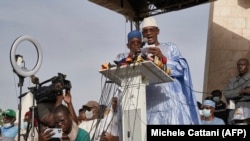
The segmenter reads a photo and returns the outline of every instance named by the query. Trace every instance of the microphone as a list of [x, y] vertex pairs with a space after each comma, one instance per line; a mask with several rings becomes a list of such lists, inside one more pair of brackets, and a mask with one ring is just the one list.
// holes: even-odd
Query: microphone
[[148, 39], [147, 38], [143, 38], [140, 48], [142, 48], [148, 41]]

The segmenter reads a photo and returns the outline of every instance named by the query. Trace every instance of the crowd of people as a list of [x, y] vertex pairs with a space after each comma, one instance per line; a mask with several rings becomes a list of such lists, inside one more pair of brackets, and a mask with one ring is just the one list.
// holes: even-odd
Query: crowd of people
[[[231, 125], [249, 125], [250, 123], [250, 85], [249, 60], [246, 58], [241, 58], [237, 61], [236, 68], [237, 66], [238, 75], [235, 76], [229, 79], [227, 84], [226, 85], [224, 90], [216, 90], [212, 91], [210, 96], [206, 97], [203, 104], [200, 108], [202, 111], [201, 113], [202, 123], [207, 124]], [[223, 95], [225, 97], [225, 101], [221, 100]]]
[[[181, 54], [175, 44], [170, 42], [165, 43], [161, 43], [157, 40], [160, 30], [153, 16], [143, 19], [141, 30], [134, 30], [128, 33], [128, 41], [127, 46], [130, 52], [126, 53], [121, 53], [116, 56], [116, 61], [121, 65], [126, 65], [128, 58], [133, 59], [141, 54], [146, 54], [147, 58], [160, 61], [162, 68], [171, 70], [167, 72], [173, 78], [173, 82], [157, 84], [151, 84], [146, 86], [146, 106], [147, 124], [154, 125], [245, 125], [250, 124], [250, 84], [249, 61], [245, 58], [241, 58], [237, 63], [238, 75], [229, 80], [225, 90], [215, 90], [211, 92], [211, 96], [206, 97], [200, 105], [198, 105], [192, 87], [192, 81], [187, 60]], [[77, 115], [72, 102], [71, 92], [68, 89], [57, 93], [55, 99], [44, 101], [37, 103], [37, 116], [33, 119], [30, 111], [27, 111], [23, 120], [22, 128], [24, 131], [21, 135], [23, 140], [30, 140], [31, 135], [35, 140], [46, 141], [56, 140], [69, 141], [122, 141], [120, 132], [122, 127], [119, 124], [119, 114], [122, 98], [118, 95], [111, 98], [111, 105], [102, 105], [97, 101], [90, 100], [80, 108]], [[18, 126], [16, 123], [16, 111], [9, 109], [2, 112], [3, 120], [3, 125], [1, 128], [1, 141], [15, 141], [18, 133]], [[53, 128], [62, 129], [57, 131], [61, 134], [60, 138], [54, 137], [55, 133]], [[147, 38], [147, 42], [142, 49], [142, 38]], [[30, 125], [36, 128], [36, 133], [30, 132]], [[226, 101], [221, 100], [224, 95]]]

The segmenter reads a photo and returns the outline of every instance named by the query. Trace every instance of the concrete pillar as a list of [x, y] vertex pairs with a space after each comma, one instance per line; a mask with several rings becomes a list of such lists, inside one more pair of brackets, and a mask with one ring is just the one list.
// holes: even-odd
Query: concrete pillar
[[[216, 89], [224, 90], [224, 86], [225, 87], [229, 78], [237, 75], [237, 71], [236, 64], [239, 58], [244, 57], [250, 59], [250, 0], [217, 0], [211, 4], [209, 25], [208, 34], [206, 57], [206, 63], [204, 81], [204, 91], [210, 92]], [[203, 98], [208, 95], [204, 94]]]

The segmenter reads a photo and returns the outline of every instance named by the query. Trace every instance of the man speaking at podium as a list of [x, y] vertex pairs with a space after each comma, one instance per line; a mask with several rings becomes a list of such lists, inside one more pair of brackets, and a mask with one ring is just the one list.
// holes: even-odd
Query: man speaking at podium
[[200, 118], [196, 99], [194, 94], [192, 90], [192, 82], [191, 78], [188, 64], [185, 58], [182, 57], [180, 52], [174, 43], [169, 42], [165, 43], [159, 43], [158, 39], [158, 35], [160, 30], [156, 23], [155, 19], [153, 17], [149, 17], [143, 19], [142, 26], [142, 34], [144, 38], [147, 38], [147, 44], [144, 48], [148, 48], [148, 52], [156, 56], [161, 59], [167, 58], [167, 68], [170, 69], [170, 75], [174, 80], [173, 82], [169, 82], [158, 84], [150, 85], [146, 87], [146, 94], [147, 116], [147, 125], [171, 125], [191, 125], [200, 124]]
[[[145, 49], [147, 54], [151, 54], [158, 57], [162, 62], [166, 64], [171, 73], [169, 75], [173, 78], [174, 82], [169, 82], [158, 84], [151, 84], [146, 86], [146, 95], [147, 125], [195, 125], [200, 124], [200, 117], [196, 99], [194, 94], [192, 90], [192, 83], [188, 64], [185, 58], [182, 57], [176, 45], [170, 42], [166, 43], [159, 43], [157, 37], [160, 31], [155, 21], [152, 17], [144, 19], [142, 23], [142, 34], [136, 30], [134, 30], [128, 33], [128, 41], [127, 46], [129, 50], [129, 53], [122, 53], [118, 54], [115, 60], [119, 62], [120, 65], [123, 65], [124, 60], [127, 58], [134, 58], [131, 56], [137, 56], [139, 52], [145, 53]], [[140, 49], [143, 45], [142, 40], [142, 35], [146, 40], [147, 42], [144, 48]]]

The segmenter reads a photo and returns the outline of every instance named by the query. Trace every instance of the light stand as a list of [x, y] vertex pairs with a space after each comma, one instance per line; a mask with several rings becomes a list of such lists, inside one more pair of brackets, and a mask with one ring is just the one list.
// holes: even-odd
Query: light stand
[[[10, 59], [13, 70], [18, 76], [19, 77], [19, 81], [18, 85], [20, 88], [20, 102], [18, 107], [19, 111], [18, 131], [18, 141], [20, 141], [21, 120], [22, 100], [21, 101], [22, 94], [22, 88], [25, 76], [26, 77], [28, 77], [34, 75], [40, 68], [42, 61], [42, 50], [39, 43], [33, 38], [31, 36], [25, 35], [17, 38], [12, 45], [10, 52]], [[29, 41], [35, 46], [38, 58], [36, 64], [33, 68], [34, 69], [29, 70], [24, 67], [19, 67], [25, 64], [24, 63], [23, 59], [21, 55], [16, 55], [17, 48], [19, 44], [25, 40]], [[33, 105], [34, 103], [34, 98], [33, 100]], [[33, 115], [31, 116], [34, 116], [34, 112]], [[34, 122], [33, 120], [32, 122]]]
[[[22, 76], [16, 73], [17, 72], [13, 69], [14, 72], [18, 75], [19, 79], [18, 87], [20, 88], [19, 104], [18, 107], [19, 114], [18, 121], [18, 141], [20, 141], [20, 137], [21, 125], [21, 118], [22, 102], [22, 97], [21, 99], [22, 94], [22, 90], [24, 79], [25, 77]], [[18, 67], [25, 68], [25, 67], [26, 66], [22, 67], [22, 63], [24, 63], [23, 56], [19, 55], [15, 55], [15, 56], [17, 63]]]
[[[18, 127], [18, 141], [20, 141], [20, 137], [21, 125], [21, 112], [22, 106], [21, 102], [22, 104], [22, 100], [20, 97], [19, 102], [18, 110], [19, 112]], [[20, 76], [19, 77], [19, 81], [18, 85], [20, 88], [20, 96], [22, 93], [22, 88], [24, 80], [24, 77]]]

